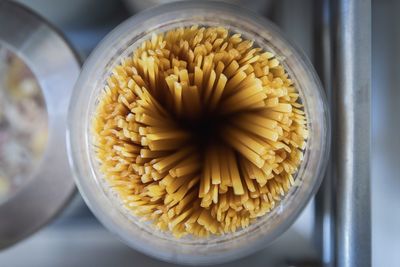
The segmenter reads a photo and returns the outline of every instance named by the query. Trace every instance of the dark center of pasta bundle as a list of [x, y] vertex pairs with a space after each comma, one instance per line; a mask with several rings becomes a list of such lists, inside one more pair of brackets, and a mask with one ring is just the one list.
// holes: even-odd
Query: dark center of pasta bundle
[[107, 183], [115, 191], [128, 209], [132, 210], [135, 215], [151, 221], [161, 230], [168, 230], [178, 237], [188, 234], [199, 236], [228, 233], [247, 226], [254, 220], [270, 211], [281, 199], [294, 183], [293, 177], [302, 160], [307, 134], [305, 113], [299, 100], [299, 94], [283, 67], [272, 53], [253, 46], [253, 41], [242, 39], [240, 34], [230, 34], [228, 30], [220, 27], [203, 27], [193, 26], [171, 30], [163, 34], [155, 35], [135, 50], [132, 56], [123, 59], [112, 71], [93, 118], [93, 130], [96, 154]]

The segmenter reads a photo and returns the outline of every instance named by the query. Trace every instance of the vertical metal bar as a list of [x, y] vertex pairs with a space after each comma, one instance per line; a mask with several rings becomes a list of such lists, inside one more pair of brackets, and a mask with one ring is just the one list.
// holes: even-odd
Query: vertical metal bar
[[337, 266], [341, 267], [366, 266], [371, 266], [371, 234], [370, 189], [370, 118], [371, 50], [371, 5], [370, 0], [338, 0], [333, 2], [332, 12], [333, 26], [333, 79], [334, 99], [333, 112], [335, 116], [333, 139], [333, 155], [336, 184], [336, 240], [335, 249]]
[[[315, 226], [314, 237], [322, 265], [326, 267], [330, 267], [335, 265], [334, 256], [334, 224], [333, 215], [334, 211], [333, 204], [333, 194], [332, 157], [330, 154], [329, 163], [327, 167], [327, 171], [323, 181], [315, 199]], [[331, 65], [332, 61], [331, 48], [331, 31], [330, 8], [330, 0], [314, 0], [314, 47], [314, 64], [324, 87], [327, 96], [329, 107], [332, 108], [332, 72]]]

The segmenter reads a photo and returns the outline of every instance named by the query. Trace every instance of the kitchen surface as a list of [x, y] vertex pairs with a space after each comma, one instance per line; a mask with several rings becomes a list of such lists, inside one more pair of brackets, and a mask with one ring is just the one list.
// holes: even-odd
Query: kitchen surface
[[[397, 14], [400, 10], [400, 2], [393, 0], [372, 1], [372, 44], [371, 135], [371, 202], [372, 224], [372, 266], [398, 266], [400, 259], [400, 232], [397, 227], [400, 223], [399, 191], [400, 187], [400, 167], [397, 153], [400, 149], [400, 144], [397, 134], [400, 130], [400, 121], [396, 116], [400, 109], [397, 103], [400, 98], [399, 79], [400, 52], [396, 48], [400, 46], [400, 21]], [[51, 223], [28, 238], [0, 252], [0, 267], [44, 266], [179, 266], [151, 258], [130, 248], [104, 227], [94, 216], [84, 202], [77, 189], [70, 202]], [[159, 1], [111, 1], [75, 0], [69, 1], [21, 0], [61, 30], [67, 39], [78, 52], [83, 62], [100, 41], [116, 26], [140, 10], [154, 4]], [[318, 215], [321, 199], [320, 195], [311, 200], [293, 225], [281, 236], [265, 249], [235, 261], [215, 266], [330, 266], [328, 261], [334, 256], [329, 245], [333, 243], [331, 235], [324, 236], [325, 242], [321, 241], [321, 219]], [[321, 7], [323, 1], [302, 0], [298, 1], [287, 0], [281, 1], [243, 1], [232, 1], [251, 9], [276, 23], [283, 33], [314, 62], [314, 66], [320, 66], [321, 58], [320, 47], [324, 45], [317, 32], [324, 26], [319, 18], [325, 9]], [[323, 71], [317, 70], [321, 78]], [[72, 172], [66, 174], [72, 178]]]

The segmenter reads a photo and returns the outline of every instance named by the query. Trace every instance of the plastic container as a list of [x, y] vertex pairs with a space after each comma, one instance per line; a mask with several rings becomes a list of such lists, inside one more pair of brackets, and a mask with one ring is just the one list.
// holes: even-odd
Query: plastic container
[[[320, 83], [310, 62], [291, 45], [270, 22], [254, 14], [230, 5], [213, 2], [204, 3], [188, 2], [179, 2], [150, 9], [127, 20], [110, 33], [94, 51], [86, 62], [76, 85], [70, 106], [67, 138], [69, 157], [78, 187], [87, 204], [100, 221], [111, 231], [115, 233], [130, 246], [153, 257], [172, 262], [196, 265], [226, 262], [242, 257], [263, 248], [286, 230], [293, 223], [320, 185], [328, 158], [328, 149], [330, 141], [330, 126], [328, 116], [328, 110]], [[171, 235], [157, 230], [151, 225], [127, 213], [103, 182], [102, 175], [99, 170], [91, 140], [90, 124], [96, 105], [98, 97], [112, 68], [124, 57], [131, 54], [142, 41], [150, 38], [152, 33], [163, 32], [176, 27], [193, 25], [222, 26], [241, 34], [244, 38], [255, 40], [256, 45], [275, 53], [288, 72], [300, 92], [308, 119], [309, 136], [304, 159], [295, 178], [298, 186], [294, 186], [275, 209], [246, 228], [233, 233], [201, 239], [188, 237], [177, 239]]]

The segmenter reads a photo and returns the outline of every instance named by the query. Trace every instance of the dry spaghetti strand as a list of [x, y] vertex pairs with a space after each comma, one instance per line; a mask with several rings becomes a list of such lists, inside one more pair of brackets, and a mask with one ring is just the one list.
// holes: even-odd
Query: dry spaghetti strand
[[293, 185], [295, 175], [302, 160], [307, 138], [307, 119], [296, 87], [279, 61], [273, 54], [255, 46], [251, 40], [244, 40], [239, 33], [232, 34], [222, 27], [205, 27], [193, 26], [174, 29], [158, 35], [154, 35], [111, 71], [95, 113], [92, 126], [96, 155], [109, 187], [118, 193], [125, 206], [137, 216], [153, 222], [156, 227], [180, 237], [189, 234], [200, 237], [231, 232], [249, 226], [255, 219], [272, 210]]

